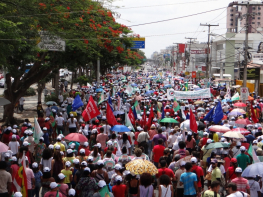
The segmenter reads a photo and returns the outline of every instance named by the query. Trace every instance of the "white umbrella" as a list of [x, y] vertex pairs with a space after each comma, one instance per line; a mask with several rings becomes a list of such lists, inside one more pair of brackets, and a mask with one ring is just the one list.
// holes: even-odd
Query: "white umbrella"
[[[182, 130], [184, 130], [186, 127], [187, 131], [188, 131], [192, 130], [190, 128], [190, 120], [188, 119], [186, 120], [185, 121], [181, 123], [180, 128]], [[197, 125], [199, 125], [199, 123], [200, 122], [196, 121]]]

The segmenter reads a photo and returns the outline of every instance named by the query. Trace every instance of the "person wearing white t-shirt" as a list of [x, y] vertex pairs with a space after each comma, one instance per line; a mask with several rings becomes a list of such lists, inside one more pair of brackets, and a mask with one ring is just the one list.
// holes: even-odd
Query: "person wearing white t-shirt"
[[131, 145], [128, 139], [128, 136], [125, 132], [122, 137], [124, 137], [118, 141], [118, 142], [121, 150], [123, 147], [126, 147], [127, 151], [127, 154], [130, 155], [131, 153]]
[[[250, 197], [250, 195], [244, 192], [238, 191], [237, 190], [237, 186], [236, 184], [231, 182], [231, 183], [228, 184], [226, 188], [229, 195], [226, 197]], [[252, 197], [254, 197], [253, 195]]]
[[250, 195], [253, 196], [258, 197], [256, 196], [260, 197], [261, 195], [261, 191], [260, 187], [259, 182], [255, 181], [254, 178], [248, 178], [248, 182], [250, 187]]
[[16, 136], [17, 135], [13, 134], [11, 140], [8, 145], [9, 149], [12, 151], [13, 155], [16, 155], [17, 154], [20, 147], [20, 145], [16, 138]]
[[24, 97], [21, 97], [19, 100], [19, 109], [22, 113], [24, 109], [23, 106], [25, 101]]
[[64, 118], [62, 117], [62, 113], [61, 113], [60, 112], [59, 117], [56, 118], [56, 121], [58, 133], [60, 133], [60, 130], [63, 135], [64, 131]]
[[69, 133], [75, 133], [77, 131], [78, 127], [77, 119], [73, 117], [75, 116], [72, 114], [70, 114], [70, 117], [67, 121], [67, 126], [69, 130]]
[[60, 106], [62, 105], [60, 104], [62, 104], [64, 99], [62, 94], [60, 93], [58, 97]]

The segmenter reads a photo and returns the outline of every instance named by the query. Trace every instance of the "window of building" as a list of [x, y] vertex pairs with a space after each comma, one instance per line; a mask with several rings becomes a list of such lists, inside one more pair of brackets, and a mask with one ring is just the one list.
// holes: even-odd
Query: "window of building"
[[233, 14], [230, 14], [230, 16], [233, 16]]
[[255, 22], [252, 22], [252, 24], [255, 24]]
[[258, 15], [261, 15], [260, 11], [259, 13], [258, 11]]
[[262, 18], [258, 17], [258, 21], [259, 20]]
[[233, 9], [229, 10], [232, 12], [233, 12]]
[[254, 10], [256, 10], [256, 7], [251, 8]]
[[230, 25], [231, 26], [233, 26], [232, 22]]
[[230, 21], [233, 21], [233, 19], [230, 19]]
[[261, 7], [258, 7], [258, 10], [261, 10]]
[[258, 26], [260, 26], [260, 22], [257, 22]]
[[255, 17], [252, 17], [252, 19], [255, 19]]

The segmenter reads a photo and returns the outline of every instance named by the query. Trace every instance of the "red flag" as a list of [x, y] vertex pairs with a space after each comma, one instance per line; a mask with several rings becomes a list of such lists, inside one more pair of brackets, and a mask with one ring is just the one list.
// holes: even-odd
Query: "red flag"
[[107, 106], [106, 113], [107, 123], [108, 121], [109, 125], [113, 126], [118, 124], [118, 122], [117, 122], [115, 117], [108, 102], [107, 101]]
[[254, 123], [257, 123], [258, 121], [258, 119], [256, 117], [255, 112], [253, 108], [253, 101], [251, 101], [251, 117]]
[[146, 124], [146, 108], [144, 108], [144, 111], [141, 122], [141, 126], [143, 129]]
[[197, 125], [195, 117], [192, 111], [192, 109], [190, 109], [190, 128], [193, 132], [197, 133], [198, 126]]
[[184, 53], [185, 51], [185, 44], [179, 44], [179, 53]]
[[149, 116], [147, 124], [149, 130], [150, 126], [151, 128], [152, 121], [154, 117], [153, 107], [151, 107]]
[[86, 108], [83, 112], [82, 115], [85, 122], [86, 120], [86, 122], [94, 118], [100, 114], [100, 113], [92, 97], [93, 96], [90, 96], [89, 101]]
[[128, 115], [129, 118], [132, 124], [135, 125], [135, 118], [131, 108], [130, 109]]

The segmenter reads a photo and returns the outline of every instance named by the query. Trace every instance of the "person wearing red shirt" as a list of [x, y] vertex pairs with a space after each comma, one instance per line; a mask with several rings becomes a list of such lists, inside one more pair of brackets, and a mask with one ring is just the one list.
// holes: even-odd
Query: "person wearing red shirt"
[[154, 164], [158, 169], [158, 164], [160, 157], [164, 155], [164, 151], [165, 147], [161, 144], [163, 144], [163, 139], [159, 138], [161, 139], [158, 139], [158, 145], [155, 145], [152, 152], [152, 156], [154, 163]]
[[197, 183], [198, 189], [200, 193], [202, 190], [203, 187], [204, 189], [204, 184], [203, 169], [199, 166], [197, 164], [198, 161], [196, 157], [192, 157], [191, 159], [192, 165], [191, 173], [192, 172], [196, 173], [198, 182]]
[[104, 153], [106, 153], [108, 149], [112, 151], [112, 153], [116, 155], [117, 149], [116, 147], [113, 147], [113, 145], [112, 141], [108, 141], [107, 143], [107, 147], [104, 149]]
[[89, 143], [88, 142], [84, 142], [84, 144], [79, 146], [78, 151], [78, 155], [80, 155], [80, 151], [79, 153], [80, 149], [84, 149], [85, 151], [85, 156], [89, 156], [90, 152], [89, 147]]
[[11, 140], [11, 138], [10, 137], [14, 134], [11, 132], [12, 130], [11, 126], [10, 128], [9, 126], [6, 130], [6, 132], [5, 130], [2, 136], [2, 140], [0, 140], [4, 143], [8, 145]]
[[44, 126], [45, 128], [45, 118], [44, 120], [43, 115], [40, 115], [37, 120], [39, 124], [39, 125], [41, 128], [42, 130]]
[[230, 162], [230, 167], [227, 169], [226, 174], [226, 182], [228, 183], [232, 181], [233, 179], [237, 177], [235, 171], [235, 170], [238, 166], [237, 160], [236, 158], [232, 158]]
[[122, 177], [119, 175], [115, 177], [115, 181], [117, 182], [117, 185], [114, 185], [112, 188], [112, 192], [114, 196], [115, 197], [124, 197], [128, 196], [128, 192], [127, 187], [126, 185], [122, 183]]
[[24, 133], [24, 132], [28, 127], [27, 128], [27, 124], [28, 123], [24, 122], [21, 128], [20, 137], [23, 137]]
[[157, 178], [161, 178], [159, 177], [165, 174], [170, 177], [171, 180], [174, 180], [175, 179], [175, 175], [173, 171], [171, 169], [167, 168], [167, 164], [165, 160], [161, 160], [160, 163], [161, 168], [158, 169], [158, 174], [156, 176]]
[[139, 133], [140, 135], [140, 129], [139, 131], [137, 126], [137, 131], [135, 133], [135, 137], [134, 135], [135, 139], [134, 144], [137, 148], [138, 147], [138, 143], [137, 140]]

